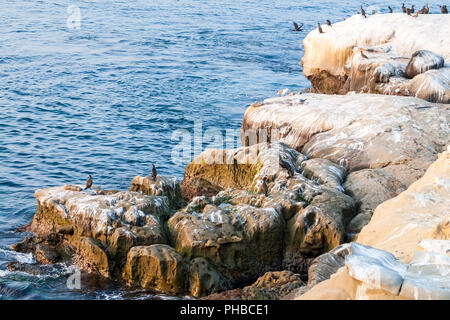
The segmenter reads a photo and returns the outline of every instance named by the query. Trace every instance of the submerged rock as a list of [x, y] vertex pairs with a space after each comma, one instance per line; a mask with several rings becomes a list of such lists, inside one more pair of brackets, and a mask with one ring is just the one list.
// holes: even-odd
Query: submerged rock
[[[302, 59], [303, 73], [312, 83], [312, 92], [332, 94], [344, 94], [351, 91], [392, 95], [416, 96], [431, 102], [450, 103], [450, 82], [448, 74], [450, 70], [443, 62], [450, 58], [449, 24], [450, 18], [445, 15], [421, 15], [414, 19], [407, 15], [400, 13], [371, 15], [366, 19], [359, 15], [355, 15], [343, 21], [334, 23], [332, 27], [323, 26], [324, 33], [320, 33], [315, 29], [308, 34], [303, 41], [305, 53]], [[409, 79], [419, 74], [423, 76], [420, 82], [426, 82], [429, 84], [423, 87]], [[440, 74], [436, 77], [426, 73], [429, 69], [434, 69], [434, 75]]]

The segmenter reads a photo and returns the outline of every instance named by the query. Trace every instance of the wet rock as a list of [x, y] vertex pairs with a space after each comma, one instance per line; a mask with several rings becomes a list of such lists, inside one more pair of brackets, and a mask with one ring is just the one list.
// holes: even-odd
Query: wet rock
[[130, 285], [137, 285], [146, 289], [152, 289], [174, 294], [182, 294], [186, 292], [186, 286], [185, 277], [187, 268], [182, 256], [174, 249], [168, 245], [157, 244], [149, 246], [138, 246], [134, 247], [129, 251], [126, 264], [123, 273], [123, 279]]
[[418, 50], [412, 54], [412, 56], [406, 67], [405, 73], [408, 78], [413, 78], [417, 75], [425, 72], [432, 69], [438, 69], [444, 67], [444, 58], [441, 56], [431, 51], [427, 50]]
[[241, 288], [230, 290], [217, 294], [210, 295], [204, 298], [206, 300], [277, 300], [282, 297], [305, 285], [299, 274], [296, 274], [290, 271], [285, 270], [283, 271], [267, 272], [256, 280], [252, 285]]
[[121, 270], [125, 263], [128, 250], [134, 245], [148, 245], [158, 243], [167, 243], [167, 238], [162, 224], [170, 215], [170, 210], [166, 196], [150, 196], [135, 192], [124, 192], [103, 190], [96, 187], [91, 190], [83, 190], [78, 186], [67, 185], [62, 187], [56, 187], [38, 190], [35, 195], [38, 202], [38, 209], [31, 223], [31, 230], [35, 235], [13, 246], [12, 250], [34, 253], [37, 261], [41, 263], [54, 263], [58, 261], [71, 261], [74, 254], [73, 261], [86, 271], [99, 274], [104, 277], [120, 277]]
[[53, 270], [53, 267], [46, 265], [41, 265], [37, 263], [27, 263], [13, 262], [9, 262], [6, 269], [12, 272], [18, 272], [18, 271], [27, 273], [35, 275], [41, 275], [46, 274]]
[[35, 258], [38, 263], [45, 264], [52, 264], [58, 261], [59, 261], [60, 257], [57, 251], [53, 248], [45, 244], [41, 243], [40, 243], [38, 244], [37, 244], [34, 251], [35, 255]]
[[190, 295], [197, 297], [201, 297], [209, 294], [219, 292], [230, 286], [223, 283], [224, 280], [211, 264], [205, 259], [200, 257], [201, 258], [195, 258], [190, 261], [189, 270], [189, 291]]

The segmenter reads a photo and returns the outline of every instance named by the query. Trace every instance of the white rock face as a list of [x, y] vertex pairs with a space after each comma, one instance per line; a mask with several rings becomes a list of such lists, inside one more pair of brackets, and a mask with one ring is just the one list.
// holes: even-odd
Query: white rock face
[[245, 113], [242, 126], [244, 130], [251, 129], [256, 130], [268, 128], [280, 130], [280, 141], [303, 153], [310, 158], [324, 158], [346, 166], [352, 171], [367, 168], [378, 168], [408, 162], [414, 162], [416, 167], [427, 168], [448, 142], [448, 105], [427, 103], [422, 100], [410, 97], [396, 97], [383, 95], [355, 94], [340, 95], [298, 94], [284, 97], [266, 99], [262, 103], [250, 106]]
[[[324, 33], [320, 33], [316, 30], [311, 31], [304, 40], [305, 55], [302, 59], [303, 73], [312, 82], [313, 91], [321, 93], [345, 93], [350, 91], [415, 96], [433, 102], [450, 103], [449, 63], [450, 53], [450, 15], [420, 15], [416, 18], [400, 13], [393, 14], [377, 14], [364, 18], [360, 15], [353, 16], [341, 22], [336, 23], [331, 27], [323, 26]], [[413, 82], [406, 77], [406, 68], [413, 54], [419, 50], [428, 50], [430, 54], [419, 58], [415, 58], [410, 67], [414, 66], [415, 71], [411, 72], [411, 76], [416, 76], [420, 70], [420, 79]], [[428, 74], [431, 60], [435, 61], [437, 70]], [[447, 62], [444, 66], [441, 59]], [[427, 84], [421, 86], [422, 81]]]
[[333, 75], [345, 75], [344, 65], [349, 64], [349, 60], [352, 56], [352, 47], [358, 47], [365, 48], [373, 46], [386, 45], [388, 52], [395, 52], [399, 58], [409, 59], [416, 50], [429, 50], [442, 56], [447, 61], [450, 57], [450, 15], [420, 15], [417, 19], [399, 12], [392, 14], [377, 14], [364, 18], [360, 15], [355, 15], [343, 21], [334, 24], [330, 27], [326, 25], [322, 26], [324, 33], [320, 34], [316, 28], [310, 32], [304, 40], [305, 54], [302, 60], [304, 74], [308, 76], [316, 69], [326, 70]]

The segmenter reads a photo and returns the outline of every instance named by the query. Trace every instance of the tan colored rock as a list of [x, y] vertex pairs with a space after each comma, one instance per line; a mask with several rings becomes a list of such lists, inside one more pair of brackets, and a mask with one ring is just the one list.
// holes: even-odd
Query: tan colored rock
[[296, 274], [290, 271], [285, 270], [281, 271], [267, 272], [256, 280], [252, 285], [237, 289], [230, 290], [217, 294], [210, 295], [204, 298], [206, 300], [276, 300], [284, 296], [305, 285], [299, 274]]
[[222, 206], [208, 205], [200, 212], [178, 212], [168, 220], [168, 227], [174, 247], [187, 258], [203, 257], [211, 261], [225, 279], [229, 279], [230, 286], [242, 281], [246, 281], [266, 271], [279, 268], [281, 263], [282, 241], [284, 226], [284, 221], [280, 214], [273, 208], [257, 208], [246, 205], [234, 206]]
[[151, 289], [174, 294], [182, 294], [186, 292], [186, 267], [182, 256], [174, 249], [168, 245], [158, 244], [148, 246], [138, 246], [134, 247], [129, 251], [126, 264], [123, 273], [123, 279], [130, 285], [136, 285], [146, 289]]
[[[443, 61], [450, 58], [450, 42], [447, 35], [450, 31], [448, 26], [450, 18], [446, 15], [421, 15], [415, 19], [401, 13], [392, 14], [377, 14], [364, 18], [358, 14], [340, 22], [334, 23], [332, 27], [322, 26], [324, 33], [319, 33], [316, 28], [308, 34], [303, 41], [305, 53], [302, 59], [303, 73], [312, 83], [312, 92], [332, 94], [344, 94], [351, 91], [397, 95], [416, 96], [432, 102], [450, 103], [450, 70], [448, 65], [443, 65]], [[405, 76], [413, 77], [419, 73], [422, 81], [433, 85], [417, 86], [418, 82], [410, 80]], [[413, 56], [419, 50], [430, 54], [421, 54]], [[436, 30], [435, 25], [443, 26]], [[414, 33], [414, 37], [409, 36]]]
[[205, 259], [200, 257], [201, 258], [195, 258], [190, 261], [189, 270], [189, 291], [190, 295], [197, 297], [201, 297], [212, 293], [216, 293], [224, 289], [228, 286], [223, 283], [224, 280], [211, 264]]
[[[347, 194], [353, 197], [358, 203], [360, 216], [353, 221], [347, 231], [351, 237], [360, 231], [377, 205], [397, 195], [422, 176], [426, 169], [449, 142], [448, 126], [449, 105], [427, 103], [415, 98], [363, 94], [339, 96], [333, 96], [317, 94], [295, 94], [288, 96], [267, 99], [257, 105], [250, 106], [245, 113], [242, 126], [243, 130], [258, 130], [268, 128], [280, 131], [279, 140], [307, 156], [309, 160], [301, 162], [300, 169], [310, 163], [327, 160], [348, 169], [348, 174], [343, 185]], [[315, 180], [319, 177], [308, 172], [304, 172]], [[338, 180], [332, 178], [333, 184]]]
[[350, 259], [346, 258], [346, 267], [342, 268], [328, 280], [323, 281], [297, 298], [300, 299], [448, 299], [450, 295], [450, 283], [448, 279], [450, 264], [447, 253], [450, 249], [450, 214], [450, 148], [446, 149], [428, 169], [423, 177], [414, 183], [404, 192], [378, 206], [369, 224], [363, 228], [357, 239], [358, 242], [371, 246], [364, 249]]
[[[345, 168], [323, 159], [306, 160], [303, 155], [283, 144], [275, 143], [268, 145], [264, 143], [229, 151], [207, 150], [196, 158], [203, 168], [200, 178], [190, 175], [189, 182], [202, 179], [222, 190], [212, 197], [200, 196], [193, 198], [186, 208], [176, 213], [168, 220], [168, 229], [175, 248], [187, 258], [201, 257], [205, 258], [214, 265], [229, 288], [236, 284], [253, 279], [267, 271], [283, 268], [299, 273], [306, 273], [309, 263], [315, 256], [333, 248], [345, 240], [345, 227], [355, 213], [355, 207], [353, 199], [343, 193], [342, 182], [345, 176]], [[256, 170], [236, 189], [228, 187], [236, 187], [234, 171], [212, 161], [217, 153], [227, 154], [234, 162], [252, 165]], [[268, 190], [267, 195], [260, 193], [260, 185], [264, 179]], [[207, 171], [216, 173], [208, 178], [202, 173]]]
[[165, 176], [158, 175], [155, 181], [149, 176], [142, 177], [138, 176], [134, 177], [131, 184], [130, 191], [134, 191], [141, 192], [147, 195], [154, 196], [164, 196], [167, 198], [169, 206], [172, 208], [181, 208], [184, 204], [181, 194], [180, 182], [176, 178]]
[[383, 203], [377, 207], [370, 222], [361, 232], [358, 237], [358, 242], [391, 252], [398, 258], [406, 262], [410, 260], [419, 242], [424, 239], [441, 239], [446, 240], [450, 239], [450, 148], [445, 152], [440, 154], [438, 160], [431, 165], [423, 177], [414, 183], [405, 191], [396, 197]]
[[[36, 197], [38, 204], [38, 208], [31, 225], [31, 231], [42, 237], [47, 237], [52, 234], [58, 235], [60, 239], [51, 245], [58, 255], [61, 251], [73, 251], [76, 255], [75, 262], [88, 271], [98, 273], [105, 277], [114, 276], [119, 273], [124, 264], [128, 250], [134, 245], [148, 245], [156, 243], [166, 243], [167, 239], [161, 222], [169, 217], [170, 212], [166, 196], [149, 196], [134, 192], [110, 192], [99, 189], [82, 191], [81, 187], [68, 185], [66, 186], [43, 189], [36, 191]], [[43, 250], [34, 252], [40, 257]]]

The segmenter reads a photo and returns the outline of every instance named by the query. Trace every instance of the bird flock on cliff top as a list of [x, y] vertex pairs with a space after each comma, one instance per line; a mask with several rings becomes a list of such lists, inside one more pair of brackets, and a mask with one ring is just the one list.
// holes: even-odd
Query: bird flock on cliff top
[[[415, 11], [415, 5], [412, 5], [411, 8], [406, 7], [404, 3], [402, 3], [401, 9], [403, 13], [416, 18], [421, 14], [429, 14], [430, 10], [428, 4], [428, 3], [422, 7], [422, 9]], [[292, 23], [294, 27], [291, 31], [303, 31], [304, 24], [299, 25], [295, 22]], [[448, 10], [446, 5], [440, 5], [440, 14], [448, 14]], [[360, 7], [360, 14], [365, 18], [367, 18], [366, 13], [362, 5]], [[324, 33], [320, 23], [318, 23], [318, 29], [319, 33]], [[325, 21], [328, 26], [332, 26], [330, 19]], [[389, 13], [393, 13], [393, 9], [389, 6], [387, 8]], [[372, 15], [376, 14], [378, 10], [372, 10]]]

